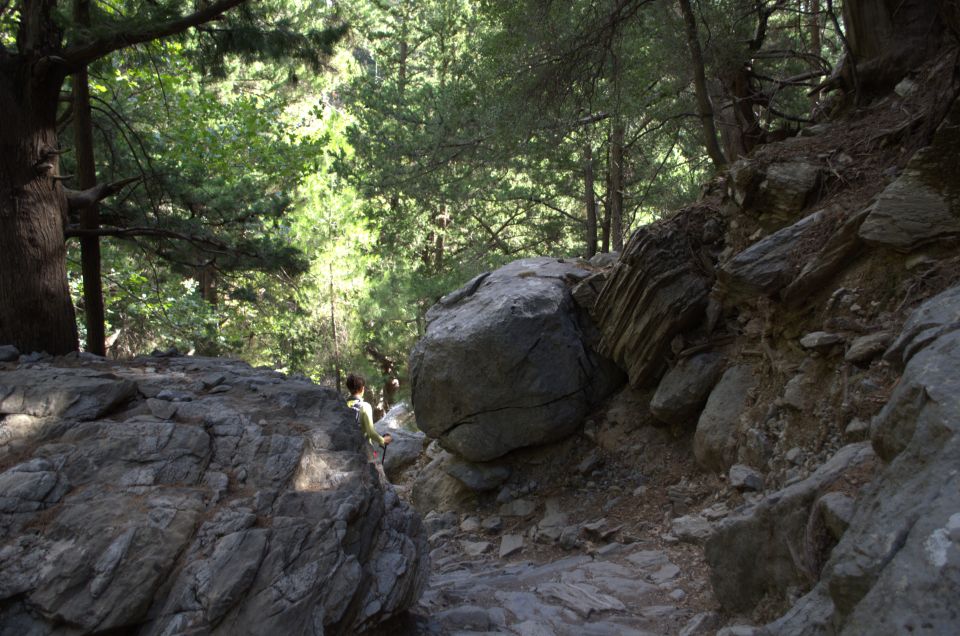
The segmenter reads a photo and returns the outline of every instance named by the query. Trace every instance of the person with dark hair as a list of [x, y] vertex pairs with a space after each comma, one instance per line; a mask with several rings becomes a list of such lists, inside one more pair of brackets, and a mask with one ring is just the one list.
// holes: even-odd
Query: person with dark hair
[[351, 394], [347, 401], [347, 405], [357, 413], [357, 422], [369, 443], [369, 450], [375, 462], [378, 458], [378, 448], [385, 448], [392, 440], [392, 436], [388, 434], [380, 437], [373, 425], [373, 414], [371, 405], [363, 400], [363, 395], [365, 388], [365, 380], [361, 375], [349, 374], [346, 381], [347, 388]]

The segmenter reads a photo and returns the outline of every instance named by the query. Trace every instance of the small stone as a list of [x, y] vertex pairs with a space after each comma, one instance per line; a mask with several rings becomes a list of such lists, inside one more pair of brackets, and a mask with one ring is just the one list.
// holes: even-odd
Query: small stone
[[178, 408], [177, 404], [173, 402], [155, 398], [149, 398], [147, 401], [147, 405], [152, 415], [160, 419], [167, 420], [172, 420], [177, 412]]
[[606, 502], [603, 506], [603, 513], [608, 514], [619, 506], [621, 502], [621, 497], [616, 497]]
[[226, 380], [226, 376], [222, 373], [209, 373], [201, 376], [200, 381], [205, 389], [211, 389], [223, 384]]
[[222, 384], [217, 386], [216, 386], [209, 390], [209, 394], [217, 394], [229, 392], [232, 388], [232, 386], [227, 384]]
[[0, 348], [0, 362], [10, 362], [15, 361], [19, 358], [20, 354], [19, 350], [14, 345], [2, 345]]
[[960, 543], [960, 513], [954, 513], [948, 520], [946, 528], [950, 540], [955, 543]]
[[730, 468], [729, 475], [729, 482], [732, 487], [740, 491], [759, 491], [763, 489], [764, 481], [763, 477], [756, 471], [750, 467], [742, 464], [736, 464]]
[[864, 441], [868, 438], [870, 428], [869, 423], [858, 418], [853, 418], [844, 431], [844, 438], [849, 442], [857, 442]]
[[561, 547], [567, 550], [575, 549], [578, 543], [579, 527], [575, 526], [569, 526], [562, 531], [559, 541]]
[[647, 490], [646, 486], [641, 485], [635, 488], [631, 494], [635, 497], [640, 497], [646, 494]]
[[793, 464], [800, 464], [802, 457], [802, 451], [799, 447], [794, 447], [787, 451], [785, 455], [785, 459], [789, 462]]
[[33, 353], [23, 355], [19, 358], [19, 362], [24, 363], [32, 363], [39, 362], [52, 359], [51, 355], [45, 352], [31, 352]]
[[505, 504], [511, 502], [514, 498], [513, 493], [510, 487], [504, 486], [498, 494], [496, 498], [496, 503], [501, 504]]
[[602, 459], [597, 451], [594, 451], [578, 464], [577, 470], [579, 474], [585, 475], [591, 472], [602, 464]]
[[508, 503], [501, 505], [499, 511], [500, 515], [507, 517], [525, 517], [533, 513], [537, 507], [536, 503], [527, 499], [517, 499]]
[[492, 533], [499, 532], [503, 527], [503, 519], [499, 516], [491, 516], [484, 519], [481, 523], [481, 528], [488, 533]]
[[702, 542], [708, 538], [712, 533], [713, 527], [706, 519], [699, 515], [688, 515], [673, 519], [671, 526], [671, 533], [677, 539], [684, 542], [697, 544]]
[[453, 529], [449, 528], [440, 530], [432, 534], [428, 539], [430, 544], [435, 544], [442, 541], [452, 538], [455, 533]]
[[192, 401], [194, 396], [190, 393], [186, 391], [181, 391], [166, 389], [161, 391], [156, 395], [156, 399], [161, 400], [165, 400], [171, 402], [188, 402]]
[[679, 636], [706, 636], [715, 634], [716, 630], [722, 623], [722, 617], [716, 612], [703, 612], [696, 615], [687, 622], [683, 629], [679, 632]]
[[506, 534], [501, 539], [501, 543], [499, 551], [499, 557], [502, 559], [518, 552], [522, 550], [524, 546], [524, 541], [522, 535], [512, 534]]
[[701, 511], [702, 516], [709, 521], [717, 521], [728, 516], [730, 511], [726, 505], [722, 503], [718, 503]]
[[802, 347], [809, 349], [814, 349], [825, 348], [839, 343], [844, 342], [844, 337], [839, 334], [822, 331], [818, 331], [807, 334], [799, 340]]
[[891, 332], [886, 331], [882, 331], [856, 338], [851, 344], [845, 355], [845, 361], [855, 364], [863, 364], [869, 362], [876, 357], [884, 352], [891, 342], [893, 337]]
[[477, 542], [466, 540], [464, 540], [460, 542], [464, 553], [472, 557], [476, 557], [486, 553], [492, 548], [492, 544], [490, 542], [482, 541]]
[[648, 577], [654, 584], [661, 585], [676, 578], [680, 573], [680, 568], [675, 564], [668, 562], [660, 567], [659, 569], [649, 575]]
[[475, 516], [471, 516], [466, 518], [461, 522], [460, 527], [460, 531], [469, 533], [476, 532], [481, 528], [481, 522], [479, 518]]
[[678, 587], [672, 591], [669, 595], [670, 598], [676, 602], [682, 602], [687, 596], [686, 592]]

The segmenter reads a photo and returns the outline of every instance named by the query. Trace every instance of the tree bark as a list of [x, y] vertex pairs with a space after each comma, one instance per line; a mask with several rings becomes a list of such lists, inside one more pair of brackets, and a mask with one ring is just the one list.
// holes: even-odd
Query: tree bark
[[697, 29], [696, 19], [691, 6], [689, 0], [678, 0], [684, 20], [686, 33], [694, 77], [694, 86], [699, 115], [703, 132], [705, 148], [715, 166], [720, 171], [726, 164], [726, 160], [718, 142], [714, 114], [708, 91], [705, 73], [705, 67]]
[[584, 143], [584, 152], [583, 166], [584, 178], [584, 198], [586, 218], [585, 234], [586, 252], [586, 258], [592, 258], [597, 252], [597, 233], [598, 229], [597, 206], [595, 188], [595, 177], [594, 172], [592, 146], [588, 138]]
[[67, 205], [63, 190], [53, 178], [60, 171], [56, 131], [56, 109], [63, 76], [50, 67], [43, 69], [36, 54], [6, 60], [0, 71], [0, 111], [4, 120], [0, 130], [0, 343], [14, 345], [23, 352], [44, 351], [53, 354], [63, 354], [78, 349], [77, 327], [66, 275], [66, 247], [64, 241], [64, 215]]
[[[102, 356], [106, 356], [105, 339], [105, 314], [102, 288], [100, 239], [94, 235], [80, 238], [85, 323], [86, 327], [86, 347], [89, 352]], [[77, 163], [77, 177], [80, 188], [85, 191], [97, 185], [87, 67], [83, 67], [73, 75], [73, 122]], [[80, 228], [90, 230], [100, 229], [99, 204], [95, 201], [80, 210]], [[74, 16], [79, 25], [90, 26], [89, 0], [75, 0]]]

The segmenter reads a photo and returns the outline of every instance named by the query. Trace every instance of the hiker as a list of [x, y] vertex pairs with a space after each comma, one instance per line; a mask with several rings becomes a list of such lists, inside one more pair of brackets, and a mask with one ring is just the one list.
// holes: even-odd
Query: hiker
[[373, 426], [373, 415], [371, 405], [363, 400], [363, 395], [365, 388], [365, 381], [363, 377], [355, 374], [351, 374], [347, 376], [346, 385], [351, 394], [347, 401], [347, 406], [357, 411], [357, 420], [365, 437], [368, 441], [368, 457], [375, 462], [380, 459], [379, 449], [388, 446], [392, 440], [390, 433], [381, 437]]

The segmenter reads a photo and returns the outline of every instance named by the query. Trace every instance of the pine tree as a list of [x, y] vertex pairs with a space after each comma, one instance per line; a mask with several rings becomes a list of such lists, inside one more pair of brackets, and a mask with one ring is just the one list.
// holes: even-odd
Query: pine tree
[[54, 0], [0, 1], [0, 113], [4, 114], [0, 135], [0, 342], [13, 344], [23, 351], [41, 350], [56, 354], [77, 350], [77, 329], [66, 277], [64, 226], [72, 211], [83, 209], [116, 192], [116, 185], [101, 184], [74, 193], [63, 188], [59, 157], [65, 150], [58, 139], [57, 122], [62, 87], [68, 76], [80, 73], [90, 64], [120, 50], [161, 39], [176, 37], [193, 30], [211, 68], [217, 70], [228, 52], [246, 58], [284, 55], [297, 57], [318, 68], [334, 42], [344, 31], [344, 26], [316, 29], [303, 28], [310, 3], [298, 3], [302, 10], [294, 13], [283, 2], [231, 0], [195, 3], [175, 0], [113, 3], [91, 1], [78, 3], [86, 6], [87, 14], [75, 13], [72, 5]]

